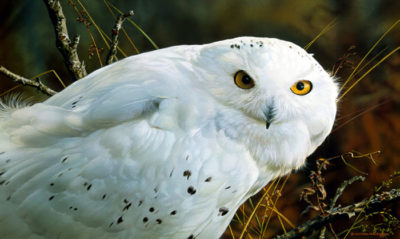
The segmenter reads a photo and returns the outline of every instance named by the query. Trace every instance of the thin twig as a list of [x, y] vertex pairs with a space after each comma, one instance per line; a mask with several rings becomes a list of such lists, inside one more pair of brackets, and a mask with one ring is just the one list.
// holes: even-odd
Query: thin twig
[[112, 63], [113, 62], [113, 58], [116, 57], [117, 52], [118, 40], [119, 33], [121, 29], [122, 25], [126, 18], [133, 16], [134, 12], [132, 10], [125, 14], [119, 15], [113, 28], [112, 31], [111, 38], [112, 36], [112, 41], [111, 45], [110, 50], [107, 56], [106, 63], [107, 65]]
[[390, 203], [395, 202], [400, 200], [400, 189], [394, 189], [375, 195], [371, 198], [365, 199], [359, 202], [343, 207], [337, 207], [329, 211], [326, 211], [327, 215], [319, 215], [290, 231], [285, 234], [277, 236], [276, 239], [285, 239], [300, 238], [309, 234], [316, 230], [318, 230], [331, 222], [341, 219], [350, 218], [354, 217], [357, 213], [362, 212], [368, 213], [381, 210], [385, 205]]
[[333, 210], [336, 203], [338, 199], [342, 194], [347, 187], [353, 183], [357, 181], [364, 181], [365, 179], [365, 177], [361, 176], [355, 176], [348, 180], [346, 180], [344, 181], [339, 188], [338, 187], [334, 196], [331, 201], [329, 210]]
[[57, 92], [44, 85], [40, 80], [39, 78], [35, 78], [34, 80], [28, 79], [19, 75], [16, 74], [10, 71], [6, 68], [2, 66], [0, 66], [0, 73], [14, 80], [14, 81], [23, 85], [26, 85], [34, 87], [38, 89], [42, 92], [50, 96], [55, 95]]
[[[357, 181], [364, 181], [365, 179], [365, 177], [361, 176], [357, 175], [359, 176], [355, 176], [348, 180], [345, 180], [341, 185], [339, 188], [338, 187], [334, 196], [331, 201], [330, 205], [329, 206], [329, 210], [333, 210], [339, 197], [341, 196], [346, 188], [353, 183]], [[323, 227], [320, 234], [319, 239], [325, 238], [326, 227]], [[332, 231], [332, 225], [329, 225], [331, 229]]]
[[61, 5], [59, 0], [44, 0], [51, 20], [53, 24], [56, 36], [56, 45], [59, 50], [64, 57], [64, 61], [71, 76], [75, 81], [87, 75], [85, 65], [83, 61], [81, 62], [78, 55], [77, 51], [77, 47], [79, 42], [79, 36], [76, 36], [73, 41], [70, 40], [66, 23], [66, 19], [63, 13]]

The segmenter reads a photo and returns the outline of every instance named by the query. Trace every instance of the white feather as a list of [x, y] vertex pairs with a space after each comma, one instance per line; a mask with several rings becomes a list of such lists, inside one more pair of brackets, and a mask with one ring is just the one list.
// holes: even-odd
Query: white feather
[[[198, 46], [177, 46], [130, 57], [93, 72], [42, 103], [10, 109], [3, 104], [0, 120], [0, 234], [6, 238], [183, 238], [211, 239], [219, 237], [225, 230], [238, 207], [275, 177], [285, 174], [303, 165], [305, 159], [329, 134], [335, 118], [337, 87], [333, 80], [308, 53], [294, 44], [276, 39], [244, 37]], [[247, 90], [239, 88], [232, 78], [239, 69], [248, 72], [256, 86]], [[303, 96], [293, 94], [289, 88], [299, 80], [312, 81], [312, 92]], [[269, 129], [265, 128], [268, 111], [274, 117]]]

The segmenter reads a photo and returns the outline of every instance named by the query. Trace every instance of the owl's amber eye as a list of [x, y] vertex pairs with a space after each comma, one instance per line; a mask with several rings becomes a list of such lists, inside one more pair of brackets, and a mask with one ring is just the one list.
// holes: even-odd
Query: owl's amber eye
[[310, 81], [306, 80], [300, 80], [293, 84], [290, 89], [291, 89], [292, 92], [297, 95], [305, 95], [309, 93], [312, 89], [312, 83]]
[[240, 88], [245, 89], [249, 89], [253, 87], [254, 87], [255, 84], [253, 80], [245, 71], [241, 70], [237, 72], [236, 72], [234, 76], [234, 81], [236, 85]]

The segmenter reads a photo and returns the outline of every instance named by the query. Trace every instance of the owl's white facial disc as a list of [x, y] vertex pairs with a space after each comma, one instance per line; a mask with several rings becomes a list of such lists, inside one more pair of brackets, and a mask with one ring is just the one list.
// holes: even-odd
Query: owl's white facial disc
[[[320, 145], [330, 132], [334, 122], [336, 111], [337, 86], [333, 79], [310, 54], [295, 44], [277, 39], [243, 37], [202, 46], [196, 63], [203, 75], [200, 85], [209, 91], [219, 106], [219, 116], [216, 123], [228, 136], [245, 144], [260, 166], [269, 171], [279, 169], [284, 173], [301, 166], [306, 158]], [[237, 78], [240, 73], [241, 80]]]

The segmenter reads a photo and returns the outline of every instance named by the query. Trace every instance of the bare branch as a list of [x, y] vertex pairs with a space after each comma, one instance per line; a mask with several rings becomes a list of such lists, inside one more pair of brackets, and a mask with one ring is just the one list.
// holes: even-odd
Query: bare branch
[[51, 20], [53, 24], [56, 36], [56, 45], [59, 50], [64, 57], [64, 61], [71, 76], [75, 80], [82, 78], [87, 75], [86, 69], [84, 63], [80, 61], [77, 51], [77, 47], [79, 42], [79, 36], [76, 36], [73, 41], [70, 40], [66, 23], [66, 19], [63, 13], [61, 5], [59, 0], [44, 0]]
[[118, 39], [119, 33], [121, 29], [122, 25], [126, 18], [133, 16], [134, 12], [132, 10], [127, 13], [122, 15], [119, 15], [114, 26], [112, 30], [111, 39], [112, 37], [112, 43], [110, 47], [110, 50], [107, 56], [106, 63], [107, 65], [112, 63], [113, 62], [113, 58], [115, 57], [117, 53]]
[[39, 79], [40, 78], [36, 78], [35, 80], [28, 79], [19, 75], [16, 74], [10, 71], [4, 67], [2, 66], [0, 66], [0, 73], [12, 79], [16, 82], [21, 84], [30, 86], [34, 87], [38, 89], [42, 92], [50, 96], [55, 95], [57, 92], [44, 85]]
[[337, 190], [332, 200], [331, 201], [330, 206], [330, 210], [334, 210], [333, 209], [338, 199], [342, 194], [346, 188], [348, 186], [353, 183], [357, 181], [364, 181], [365, 179], [365, 177], [361, 176], [354, 176], [354, 177], [348, 180], [345, 180]]
[[365, 200], [343, 207], [337, 207], [331, 210], [326, 212], [328, 215], [319, 215], [312, 219], [299, 226], [284, 234], [276, 237], [276, 239], [286, 239], [301, 238], [302, 236], [306, 236], [312, 233], [313, 231], [318, 230], [325, 226], [329, 223], [337, 220], [342, 219], [354, 217], [358, 213], [364, 212], [368, 213], [380, 210], [385, 206], [390, 203], [395, 202], [400, 200], [400, 189], [392, 189], [391, 191], [387, 191], [380, 194], [375, 194], [372, 198], [364, 199]]

